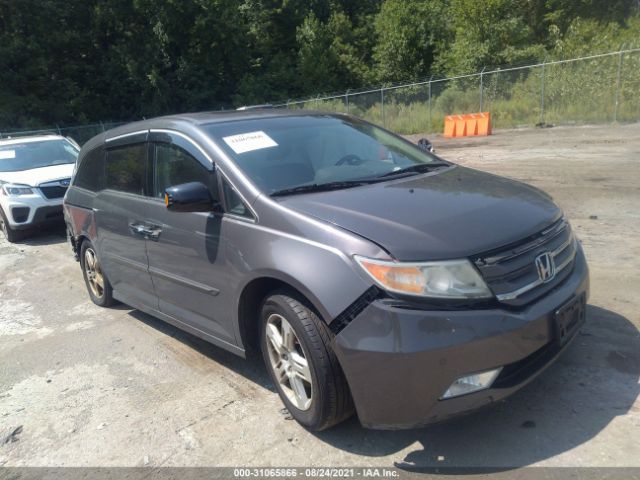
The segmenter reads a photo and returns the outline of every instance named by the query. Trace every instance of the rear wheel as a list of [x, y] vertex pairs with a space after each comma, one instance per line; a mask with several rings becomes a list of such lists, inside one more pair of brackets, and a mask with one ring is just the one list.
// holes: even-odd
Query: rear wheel
[[0, 228], [4, 234], [6, 239], [11, 243], [16, 242], [24, 238], [24, 232], [20, 230], [12, 229], [8, 222], [8, 221], [2, 208], [0, 208]]
[[80, 261], [86, 286], [91, 299], [96, 305], [104, 307], [111, 306], [114, 302], [112, 294], [112, 287], [106, 275], [102, 272], [98, 258], [94, 247], [90, 241], [86, 240], [82, 243]]
[[331, 333], [325, 323], [310, 309], [298, 300], [283, 293], [270, 296], [264, 302], [261, 314], [261, 347], [265, 364], [281, 398], [292, 416], [300, 423], [311, 430], [322, 430], [330, 427], [349, 417], [353, 411], [353, 405], [347, 383], [334, 352], [330, 347]]

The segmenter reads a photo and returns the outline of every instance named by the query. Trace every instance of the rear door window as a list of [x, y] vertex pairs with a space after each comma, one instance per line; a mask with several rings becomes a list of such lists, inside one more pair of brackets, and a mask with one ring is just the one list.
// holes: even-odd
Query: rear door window
[[106, 162], [106, 188], [122, 192], [143, 195], [147, 156], [147, 143], [138, 143], [108, 150]]

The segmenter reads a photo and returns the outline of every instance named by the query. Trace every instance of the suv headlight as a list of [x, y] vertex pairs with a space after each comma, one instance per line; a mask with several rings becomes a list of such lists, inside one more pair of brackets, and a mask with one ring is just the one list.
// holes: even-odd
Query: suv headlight
[[472, 264], [467, 259], [414, 263], [407, 263], [379, 260], [355, 256], [356, 262], [383, 288], [392, 292], [423, 297], [450, 299], [472, 299], [491, 298], [493, 294]]
[[5, 184], [1, 186], [3, 190], [6, 195], [12, 196], [29, 195], [34, 193], [31, 187], [23, 185]]

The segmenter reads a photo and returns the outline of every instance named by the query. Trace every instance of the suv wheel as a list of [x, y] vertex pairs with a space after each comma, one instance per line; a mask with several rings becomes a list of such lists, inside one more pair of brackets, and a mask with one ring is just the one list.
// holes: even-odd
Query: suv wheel
[[267, 368], [281, 398], [292, 416], [300, 423], [311, 430], [322, 430], [332, 426], [348, 418], [353, 413], [353, 404], [346, 380], [334, 352], [330, 347], [331, 333], [327, 326], [313, 311], [297, 300], [285, 294], [276, 294], [267, 298], [263, 305], [261, 315], [261, 348]]
[[91, 299], [96, 305], [104, 307], [111, 306], [114, 302], [111, 284], [101, 269], [95, 249], [90, 241], [86, 240], [82, 243], [80, 259], [83, 275], [87, 289]]
[[22, 239], [24, 235], [22, 231], [18, 230], [12, 229], [8, 222], [3, 210], [0, 207], [0, 227], [6, 238], [10, 243], [16, 242]]

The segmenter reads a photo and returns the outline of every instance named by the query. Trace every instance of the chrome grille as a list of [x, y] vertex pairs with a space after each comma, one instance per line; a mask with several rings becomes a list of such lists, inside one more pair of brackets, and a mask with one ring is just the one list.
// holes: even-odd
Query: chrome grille
[[[494, 293], [499, 301], [515, 306], [524, 305], [543, 295], [552, 289], [569, 275], [576, 252], [576, 244], [569, 225], [565, 219], [561, 219], [546, 229], [522, 241], [504, 248], [476, 256], [473, 260], [487, 283]], [[546, 282], [540, 279], [535, 263], [536, 257], [549, 252], [555, 264], [555, 276]]]

